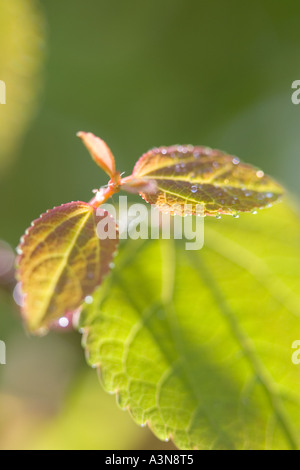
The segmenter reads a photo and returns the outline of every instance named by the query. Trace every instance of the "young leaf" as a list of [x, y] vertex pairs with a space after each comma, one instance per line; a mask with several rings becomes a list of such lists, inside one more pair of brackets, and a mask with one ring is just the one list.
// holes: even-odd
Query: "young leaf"
[[94, 302], [82, 310], [80, 326], [84, 332], [84, 342], [89, 363], [100, 368], [102, 381], [106, 390], [117, 393], [119, 406], [128, 409], [138, 424], [148, 424], [160, 439], [172, 438], [180, 449], [287, 449], [300, 447], [300, 366], [292, 362], [293, 345], [300, 335], [300, 218], [287, 206], [280, 204], [263, 213], [242, 217], [237, 225], [230, 217], [219, 220], [208, 218], [205, 223], [205, 245], [201, 251], [186, 251], [180, 241], [175, 245], [173, 240], [129, 242], [115, 261], [116, 266], [104, 283], [95, 293]]
[[91, 133], [82, 132], [78, 132], [77, 136], [81, 138], [84, 144], [89, 151], [93, 159], [110, 177], [110, 178], [114, 178], [116, 171], [115, 166], [115, 162], [114, 157], [111, 151], [107, 145], [103, 140]]
[[141, 196], [148, 202], [166, 210], [172, 213], [182, 215], [184, 204], [192, 204], [191, 212], [196, 215], [196, 207], [198, 203], [204, 206], [205, 215], [229, 214], [233, 215], [240, 211], [249, 212], [272, 204], [282, 196], [283, 188], [276, 182], [259, 170], [248, 164], [241, 163], [238, 158], [217, 150], [204, 147], [186, 146], [161, 147], [151, 150], [142, 156], [135, 165], [132, 176], [156, 182], [157, 186], [157, 192], [141, 191]]
[[[47, 329], [52, 322], [65, 314], [78, 308], [86, 296], [91, 294], [101, 282], [103, 277], [109, 270], [109, 266], [118, 242], [117, 237], [117, 230], [113, 220], [106, 211], [100, 209], [96, 211], [94, 207], [84, 202], [72, 202], [52, 209], [33, 222], [23, 238], [18, 249], [20, 255], [18, 261], [18, 277], [24, 297], [23, 313], [28, 329], [33, 332], [43, 329]], [[115, 226], [116, 239], [99, 239], [97, 235], [97, 224], [105, 219]]]

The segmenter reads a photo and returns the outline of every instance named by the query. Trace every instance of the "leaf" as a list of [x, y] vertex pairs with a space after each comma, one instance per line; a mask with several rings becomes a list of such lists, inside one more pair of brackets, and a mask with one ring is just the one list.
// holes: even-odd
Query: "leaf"
[[239, 159], [223, 152], [205, 147], [188, 146], [180, 146], [162, 147], [151, 150], [142, 156], [135, 165], [132, 176], [136, 178], [148, 179], [156, 182], [158, 189], [156, 193], [141, 192], [141, 196], [148, 202], [155, 205], [159, 208], [172, 213], [182, 215], [184, 204], [191, 204], [191, 209], [184, 212], [188, 213], [197, 214], [197, 204], [202, 205], [205, 215], [229, 214], [233, 215], [240, 211], [248, 212], [271, 205], [283, 195], [283, 188], [260, 170], [247, 164], [241, 163]]
[[80, 324], [89, 363], [100, 368], [102, 381], [106, 390], [116, 393], [119, 405], [128, 409], [137, 423], [148, 424], [160, 439], [172, 438], [180, 449], [287, 449], [300, 447], [300, 366], [292, 363], [292, 343], [300, 337], [300, 218], [283, 203], [255, 216], [245, 214], [236, 225], [231, 217], [219, 220], [208, 218], [205, 222], [205, 244], [203, 249], [197, 252], [186, 251], [180, 241], [177, 245], [173, 240], [129, 242], [117, 258], [115, 268], [102, 286], [95, 292], [93, 304], [83, 309]]
[[24, 296], [24, 304], [23, 313], [28, 329], [33, 332], [50, 327], [51, 323], [69, 311], [77, 309], [83, 301], [101, 282], [103, 277], [109, 270], [109, 266], [118, 242], [118, 239], [99, 239], [97, 235], [97, 225], [107, 220], [116, 228], [114, 221], [106, 211], [100, 209], [96, 210], [89, 204], [82, 202], [72, 202], [53, 209], [44, 214], [32, 224], [21, 241], [18, 250], [20, 254], [18, 262], [18, 278], [21, 283], [21, 289]]
[[111, 151], [107, 145], [103, 140], [91, 133], [82, 132], [78, 132], [77, 136], [82, 139], [83, 142], [89, 151], [93, 159], [97, 164], [99, 166], [112, 178], [115, 176], [116, 171], [115, 166], [115, 162], [114, 157]]

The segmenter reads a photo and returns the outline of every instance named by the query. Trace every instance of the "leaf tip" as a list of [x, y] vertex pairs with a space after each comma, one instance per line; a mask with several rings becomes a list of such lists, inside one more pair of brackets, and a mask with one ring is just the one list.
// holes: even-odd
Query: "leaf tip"
[[101, 167], [112, 179], [116, 173], [115, 164], [115, 160], [113, 155], [110, 149], [106, 143], [101, 139], [93, 134], [89, 132], [79, 131], [76, 135], [80, 138], [88, 150], [93, 159], [97, 165]]

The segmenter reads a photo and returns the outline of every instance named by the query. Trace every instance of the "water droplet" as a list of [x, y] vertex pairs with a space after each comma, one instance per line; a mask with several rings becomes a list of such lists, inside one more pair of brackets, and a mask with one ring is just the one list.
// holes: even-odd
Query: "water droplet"
[[219, 163], [215, 161], [212, 163], [212, 164], [214, 168], [218, 168], [219, 167]]
[[115, 265], [112, 261], [109, 265], [110, 269], [112, 269], [116, 266]]
[[195, 178], [196, 174], [195, 172], [191, 172], [190, 174], [190, 178]]
[[179, 164], [176, 164], [175, 167], [175, 171], [178, 172], [179, 172], [181, 168]]
[[235, 157], [234, 157], [232, 161], [232, 162], [234, 165], [238, 165], [240, 162], [239, 158]]
[[264, 176], [264, 172], [261, 170], [260, 170], [256, 172], [256, 176], [259, 178], [262, 178]]
[[196, 185], [192, 185], [191, 187], [191, 191], [192, 193], [196, 193], [198, 191], [198, 187]]
[[146, 426], [145, 422], [144, 424], [143, 422], [140, 426], [143, 428]]
[[167, 438], [165, 438], [165, 442], [169, 442], [169, 439]]
[[208, 147], [206, 147], [202, 149], [203, 153], [203, 154], [208, 155], [210, 155], [212, 153], [212, 149]]
[[247, 191], [244, 193], [246, 197], [247, 197], [251, 196], [252, 192], [251, 191]]
[[269, 192], [267, 193], [266, 193], [265, 197], [270, 198], [274, 197], [273, 196], [273, 193]]
[[21, 248], [19, 246], [18, 248], [17, 246], [16, 251], [18, 255], [22, 255], [22, 253], [23, 253]]
[[21, 282], [17, 283], [15, 287], [13, 292], [13, 296], [14, 300], [18, 306], [23, 307], [24, 305], [24, 296], [21, 289]]
[[216, 219], [221, 219], [221, 215], [219, 213], [217, 216], [216, 214]]
[[94, 303], [93, 302], [93, 297], [91, 296], [86, 296], [85, 299], [85, 303], [90, 304]]
[[161, 150], [161, 154], [165, 155], [166, 153], [167, 155], [167, 149], [163, 148]]
[[69, 326], [69, 319], [66, 317], [61, 317], [58, 321], [59, 326], [63, 328], [65, 328]]
[[257, 213], [257, 210], [253, 210], [250, 212], [254, 215], [258, 214]]
[[233, 216], [235, 218], [239, 218], [239, 214], [238, 213], [234, 213]]
[[95, 196], [96, 201], [101, 202], [103, 199], [103, 191], [102, 189], [98, 191]]

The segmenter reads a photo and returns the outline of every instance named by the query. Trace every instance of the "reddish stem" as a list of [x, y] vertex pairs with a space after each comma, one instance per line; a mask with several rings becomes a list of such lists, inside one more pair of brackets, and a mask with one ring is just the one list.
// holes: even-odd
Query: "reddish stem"
[[117, 172], [114, 176], [109, 182], [107, 188], [103, 187], [99, 189], [99, 190], [94, 197], [90, 200], [89, 204], [91, 204], [94, 208], [98, 208], [100, 205], [104, 203], [111, 197], [116, 193], [120, 191], [120, 173]]

